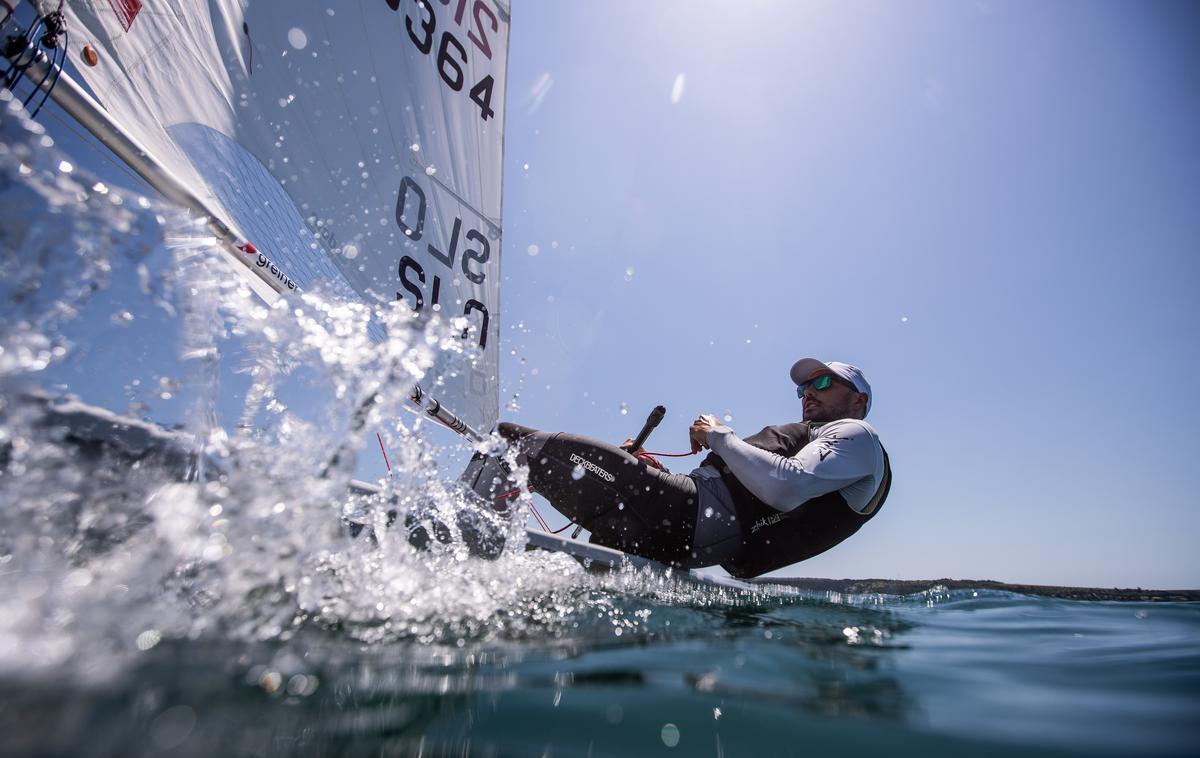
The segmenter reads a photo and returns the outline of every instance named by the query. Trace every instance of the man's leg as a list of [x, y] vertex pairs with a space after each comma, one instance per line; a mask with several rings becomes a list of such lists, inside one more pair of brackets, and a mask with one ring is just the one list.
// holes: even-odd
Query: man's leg
[[697, 513], [697, 491], [690, 477], [657, 470], [621, 449], [601, 441], [571, 434], [546, 432], [503, 422], [497, 430], [523, 453], [530, 472], [529, 481], [535, 491], [544, 496], [562, 513], [591, 532], [593, 542], [652, 559], [682, 565], [694, 565], [691, 552]]

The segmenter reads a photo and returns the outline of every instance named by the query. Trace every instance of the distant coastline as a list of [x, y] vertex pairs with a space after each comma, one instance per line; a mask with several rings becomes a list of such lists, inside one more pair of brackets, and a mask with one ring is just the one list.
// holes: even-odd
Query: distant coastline
[[830, 591], [848, 594], [875, 594], [910, 595], [936, 587], [951, 589], [990, 589], [1037, 596], [1076, 600], [1160, 602], [1200, 601], [1200, 590], [1152, 590], [1140, 588], [1094, 588], [1012, 584], [990, 580], [958, 580], [945, 578], [929, 580], [838, 579], [782, 577], [756, 579], [756, 583], [782, 585], [817, 591]]

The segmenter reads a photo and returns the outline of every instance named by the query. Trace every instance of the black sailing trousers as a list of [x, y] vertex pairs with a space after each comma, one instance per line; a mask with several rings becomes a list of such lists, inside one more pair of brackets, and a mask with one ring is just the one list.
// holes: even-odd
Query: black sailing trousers
[[500, 423], [498, 433], [517, 446], [529, 469], [529, 484], [569, 519], [590, 531], [592, 542], [669, 564], [685, 567], [702, 565], [693, 552], [698, 505], [697, 487], [689, 476], [671, 473], [654, 468], [622, 449], [601, 441], [567, 433], [542, 431], [509, 423]]

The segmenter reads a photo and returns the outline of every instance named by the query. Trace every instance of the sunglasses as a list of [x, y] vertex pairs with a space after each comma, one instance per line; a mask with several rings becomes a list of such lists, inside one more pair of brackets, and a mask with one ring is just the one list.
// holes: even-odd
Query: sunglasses
[[[813, 379], [802, 383], [797, 386], [797, 394], [798, 398], [803, 399], [806, 390], [810, 387], [818, 391], [826, 390], [834, 383], [835, 377], [830, 374], [824, 374]], [[847, 384], [847, 386], [852, 386], [841, 380], [839, 383]]]

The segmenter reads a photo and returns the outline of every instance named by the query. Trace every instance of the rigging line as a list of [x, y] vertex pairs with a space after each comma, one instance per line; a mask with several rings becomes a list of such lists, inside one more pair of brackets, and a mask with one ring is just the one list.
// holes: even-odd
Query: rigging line
[[537, 521], [544, 531], [549, 531], [549, 527], [534, 504], [531, 503], [530, 506], [531, 511]]
[[[62, 71], [62, 67], [66, 61], [66, 47], [69, 43], [68, 31], [63, 30], [63, 44], [55, 53], [54, 59], [50, 61], [47, 71], [42, 80], [38, 85], [38, 89], [42, 88], [48, 78], [52, 78], [36, 108], [31, 112], [30, 117], [35, 118], [47, 101], [58, 82]], [[28, 101], [32, 101], [34, 95], [32, 93]], [[27, 106], [28, 102], [22, 104]], [[38, 90], [33, 92], [36, 94]]]
[[380, 449], [383, 456], [389, 477], [392, 477], [392, 472], [384, 444], [380, 433], [377, 431], [377, 438], [379, 442]]
[[[34, 37], [40, 32], [40, 27], [45, 26], [40, 16], [35, 23], [28, 29], [25, 35], [25, 44], [23, 49], [16, 57], [9, 72], [10, 77], [15, 70], [15, 75], [7, 86], [10, 90], [14, 91], [28, 69], [36, 58], [37, 45], [33, 42]], [[29, 53], [29, 59], [22, 64], [21, 57]]]
[[548, 524], [541, 515], [535, 503], [531, 501], [529, 503], [530, 511], [535, 518], [535, 519], [544, 530], [549, 530]]
[[22, 105], [27, 111], [29, 105], [37, 96], [43, 87], [54, 72], [56, 59], [58, 55], [57, 50], [52, 58], [48, 58], [47, 63], [46, 70], [42, 78], [32, 89], [28, 96], [22, 101]]
[[106, 148], [93, 142], [95, 136], [82, 132], [76, 128], [72, 122], [66, 119], [52, 108], [47, 111], [47, 115], [52, 118], [63, 127], [75, 135], [81, 142], [132, 179], [139, 185], [143, 185], [143, 194], [150, 195], [158, 195], [157, 191], [146, 183], [145, 179], [132, 170], [128, 165], [118, 159]]

